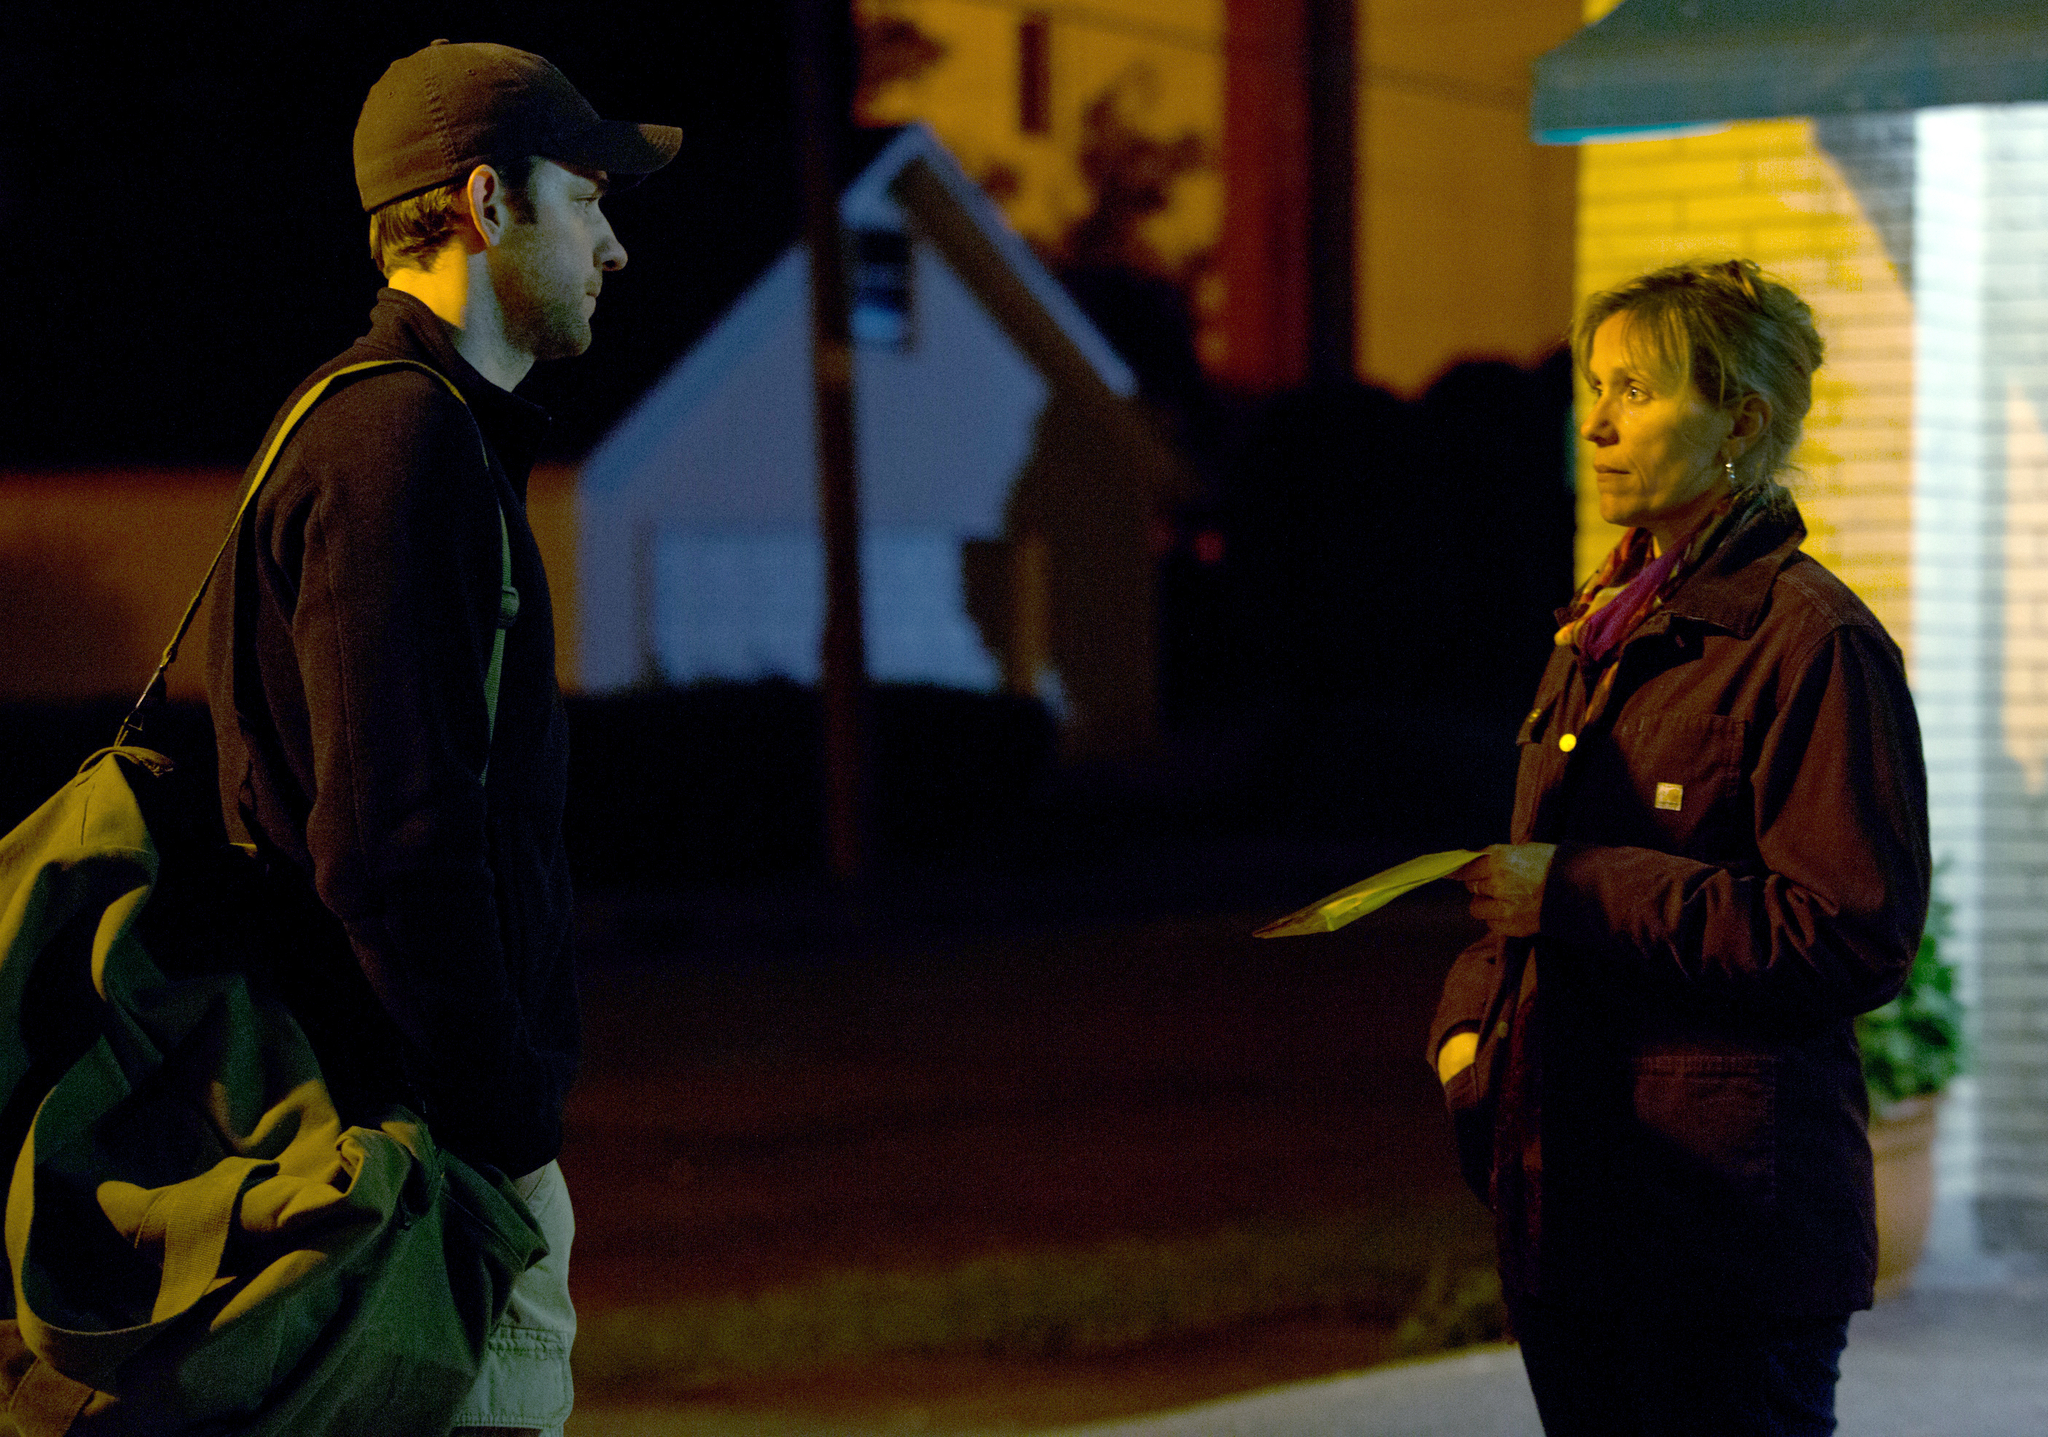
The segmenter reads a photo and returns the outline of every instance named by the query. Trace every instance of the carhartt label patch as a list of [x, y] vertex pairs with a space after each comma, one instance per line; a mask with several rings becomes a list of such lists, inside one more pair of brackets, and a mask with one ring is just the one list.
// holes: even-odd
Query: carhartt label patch
[[1655, 796], [1655, 807], [1660, 810], [1677, 811], [1681, 809], [1683, 797], [1683, 789], [1681, 785], [1661, 782], [1656, 785]]

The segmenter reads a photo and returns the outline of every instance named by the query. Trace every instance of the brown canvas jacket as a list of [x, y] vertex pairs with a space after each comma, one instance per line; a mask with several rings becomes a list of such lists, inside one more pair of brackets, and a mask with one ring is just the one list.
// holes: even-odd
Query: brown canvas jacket
[[1747, 519], [1625, 644], [1609, 703], [1588, 722], [1587, 676], [1568, 647], [1555, 653], [1522, 729], [1512, 840], [1557, 843], [1536, 940], [1482, 939], [1453, 964], [1428, 1046], [1462, 1025], [1481, 1030], [1480, 1059], [1446, 1086], [1467, 1177], [1493, 1207], [1508, 1296], [1587, 1306], [1679, 1306], [1819, 1316], [1869, 1306], [1876, 1262], [1866, 1098], [1850, 1019], [1892, 997], [1904, 981], [1926, 916], [1930, 877], [1924, 763], [1899, 649], [1854, 594], [1798, 548], [1805, 533], [1796, 513]]

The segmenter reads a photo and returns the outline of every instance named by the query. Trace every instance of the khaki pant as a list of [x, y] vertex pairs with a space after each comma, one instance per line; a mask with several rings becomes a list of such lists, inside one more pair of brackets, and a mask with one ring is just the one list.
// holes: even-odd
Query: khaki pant
[[568, 1290], [568, 1264], [575, 1228], [573, 1209], [558, 1163], [552, 1162], [513, 1184], [532, 1213], [550, 1250], [548, 1256], [515, 1280], [506, 1311], [490, 1335], [477, 1382], [456, 1413], [453, 1427], [494, 1427], [541, 1430], [545, 1437], [558, 1437], [574, 1403], [570, 1358], [577, 1321]]

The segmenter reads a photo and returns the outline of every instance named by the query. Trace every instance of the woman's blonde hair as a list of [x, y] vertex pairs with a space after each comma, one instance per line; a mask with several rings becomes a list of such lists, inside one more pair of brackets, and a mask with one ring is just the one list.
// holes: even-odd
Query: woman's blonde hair
[[1770, 417], [1764, 431], [1736, 463], [1737, 493], [1759, 492], [1786, 506], [1790, 501], [1778, 479], [1798, 443], [1812, 399], [1812, 375], [1824, 360], [1825, 348], [1808, 305], [1789, 286], [1765, 274], [1753, 261], [1738, 259], [1720, 262], [1690, 261], [1659, 269], [1589, 298], [1573, 326], [1571, 344], [1575, 367], [1588, 378], [1593, 335], [1608, 318], [1627, 314], [1630, 338], [1670, 375], [1689, 379], [1708, 402], [1725, 411], [1751, 393], [1768, 402]]

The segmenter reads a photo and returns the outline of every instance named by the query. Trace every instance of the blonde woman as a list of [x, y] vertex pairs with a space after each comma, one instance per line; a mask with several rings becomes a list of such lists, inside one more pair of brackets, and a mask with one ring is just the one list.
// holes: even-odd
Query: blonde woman
[[1573, 358], [1593, 397], [1583, 424], [1603, 518], [1626, 532], [1564, 612], [1553, 656], [1523, 727], [1512, 836], [1458, 873], [1488, 934], [1453, 965], [1429, 1043], [1456, 1125], [1465, 1173], [1494, 1211], [1505, 1295], [1547, 1434], [1832, 1433], [1834, 1388], [1850, 1312], [1871, 1304], [1875, 1243], [1866, 1101], [1851, 1018], [1889, 999], [1904, 980], [1925, 917], [1929, 880], [1924, 764], [1899, 650], [1860, 600], [1800, 548], [1804, 524], [1779, 478], [1798, 439], [1824, 346], [1800, 297], [1746, 260], [1665, 268], [1591, 299], [1573, 330]]

